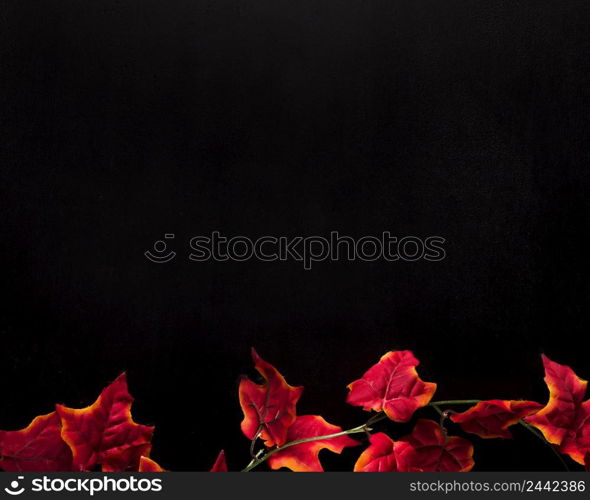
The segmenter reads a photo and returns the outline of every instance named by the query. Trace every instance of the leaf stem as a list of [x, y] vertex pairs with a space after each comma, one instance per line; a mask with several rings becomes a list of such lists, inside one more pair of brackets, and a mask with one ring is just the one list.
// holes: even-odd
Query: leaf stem
[[548, 446], [561, 463], [565, 470], [569, 472], [570, 471], [569, 467], [567, 463], [559, 452], [554, 448], [552, 444], [547, 441], [543, 435], [539, 432], [532, 426], [520, 419], [519, 424], [521, 425], [530, 432], [543, 442], [547, 446]]
[[261, 449], [254, 455], [253, 456], [250, 462], [247, 466], [247, 468], [253, 465], [254, 463], [258, 458], [264, 451], [265, 450]]
[[443, 413], [441, 409], [435, 404], [430, 404], [431, 407], [437, 412], [439, 416], [442, 416]]
[[429, 403], [429, 406], [456, 405], [465, 405], [476, 404], [482, 401], [478, 399], [470, 399], [468, 400], [452, 400], [438, 401], [434, 401]]

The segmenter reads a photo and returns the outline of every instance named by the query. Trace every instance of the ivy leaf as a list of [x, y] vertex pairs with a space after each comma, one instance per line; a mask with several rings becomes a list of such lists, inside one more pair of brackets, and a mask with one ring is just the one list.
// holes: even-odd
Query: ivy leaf
[[146, 444], [125, 446], [121, 450], [117, 451], [114, 450], [104, 455], [102, 462], [102, 472], [114, 472], [133, 471], [138, 470], [139, 461], [142, 456], [148, 456], [151, 452], [151, 443]]
[[560, 445], [574, 423], [579, 408], [586, 393], [587, 381], [580, 379], [570, 367], [553, 362], [547, 356], [542, 355], [545, 372], [545, 380], [550, 392], [550, 396], [548, 404], [534, 415], [529, 417], [524, 420], [539, 429], [550, 443]]
[[0, 469], [9, 472], [34, 471], [67, 471], [72, 470], [72, 453], [68, 445], [61, 438], [61, 420], [55, 411], [49, 414], [36, 417], [26, 428], [16, 431], [0, 431]]
[[[346, 435], [341, 436], [298, 444], [286, 448], [271, 455], [268, 460], [269, 466], [274, 470], [284, 467], [296, 472], [324, 472], [319, 459], [319, 452], [323, 449], [327, 449], [335, 453], [340, 454], [344, 448], [360, 444]], [[315, 415], [304, 415], [298, 417], [290, 428], [289, 426], [287, 440], [291, 442], [319, 436], [330, 435], [342, 432], [342, 428], [328, 423], [323, 417]]]
[[384, 411], [391, 420], [398, 422], [407, 422], [417, 409], [427, 405], [436, 391], [436, 384], [423, 382], [418, 376], [416, 367], [419, 363], [411, 351], [391, 351], [387, 353], [359, 379], [348, 385], [349, 393], [346, 400], [349, 404], [356, 406], [362, 406], [364, 410]]
[[127, 389], [126, 375], [123, 373], [101, 393], [97, 400], [91, 406], [81, 409], [73, 409], [60, 405], [55, 406], [62, 423], [61, 437], [69, 446], [72, 452], [74, 469], [82, 471], [89, 470], [97, 464], [101, 464], [103, 471], [137, 470], [141, 456], [148, 456], [151, 449], [151, 439], [155, 428], [134, 423], [131, 416], [131, 407], [133, 400]]
[[474, 465], [473, 454], [473, 445], [466, 439], [459, 437], [448, 437], [445, 430], [437, 423], [431, 420], [420, 419], [411, 434], [401, 439], [412, 445], [412, 449], [403, 454], [403, 462], [399, 470], [406, 471], [445, 472], [466, 472], [472, 469]]
[[296, 404], [301, 396], [304, 387], [293, 387], [287, 384], [284, 378], [274, 366], [266, 362], [252, 348], [252, 356], [256, 369], [265, 380], [265, 384], [259, 385], [244, 377], [240, 380], [239, 391], [239, 398], [244, 417], [240, 427], [247, 438], [253, 440], [259, 436], [264, 440], [267, 447], [280, 446], [286, 442], [288, 429], [296, 419]]
[[151, 459], [145, 456], [141, 456], [139, 463], [139, 472], [166, 472], [158, 463]]
[[397, 472], [404, 468], [404, 455], [414, 448], [410, 443], [403, 441], [394, 441], [384, 433], [377, 433], [370, 436], [370, 446], [364, 450], [357, 460], [354, 467], [354, 472]]
[[530, 401], [489, 400], [480, 402], [463, 413], [456, 413], [451, 415], [451, 420], [460, 425], [463, 431], [477, 435], [482, 438], [503, 438], [508, 439], [512, 438], [512, 433], [507, 429], [511, 426], [516, 424], [524, 417], [536, 413], [543, 405]]
[[211, 472], [228, 472], [228, 469], [224, 450], [221, 450], [219, 453], [217, 458], [213, 466], [210, 471]]
[[570, 367], [556, 363], [544, 355], [542, 357], [545, 370], [545, 381], [549, 389], [550, 395], [547, 405], [534, 415], [525, 418], [526, 422], [534, 426], [542, 432], [547, 441], [559, 446], [559, 451], [567, 454], [577, 462], [583, 465], [585, 456], [590, 449], [590, 401], [583, 402], [588, 382], [578, 377]]
[[570, 456], [574, 460], [582, 465], [585, 465], [585, 457], [590, 451], [590, 400], [583, 403], [579, 406], [575, 420], [568, 433], [562, 442], [559, 451]]

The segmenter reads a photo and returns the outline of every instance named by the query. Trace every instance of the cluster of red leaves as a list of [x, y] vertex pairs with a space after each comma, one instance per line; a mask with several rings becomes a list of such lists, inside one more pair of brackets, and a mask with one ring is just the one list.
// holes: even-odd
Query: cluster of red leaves
[[[253, 358], [257, 371], [263, 376], [264, 384], [258, 385], [246, 378], [242, 379], [239, 390], [244, 419], [242, 423], [242, 431], [251, 440], [262, 439], [267, 448], [278, 447], [278, 451], [269, 456], [268, 463], [272, 469], [287, 468], [293, 471], [324, 471], [319, 459], [319, 453], [323, 448], [339, 454], [345, 448], [360, 444], [346, 435], [337, 435], [342, 432], [341, 427], [329, 424], [320, 415], [296, 415], [296, 404], [302, 394], [302, 388], [289, 386], [277, 369], [264, 361], [253, 350]], [[355, 466], [355, 471], [417, 471], [468, 470], [473, 467], [473, 446], [463, 438], [447, 436], [445, 430], [436, 422], [429, 420], [419, 420], [410, 435], [395, 442], [382, 432], [370, 437], [370, 445], [360, 456]], [[428, 404], [436, 389], [436, 384], [424, 382], [419, 378], [416, 369], [419, 362], [410, 351], [394, 351], [386, 354], [358, 380], [350, 384], [347, 402], [355, 406], [361, 406], [364, 410], [382, 412], [394, 422], [408, 422], [416, 410]], [[281, 448], [285, 443], [299, 442], [289, 447]], [[323, 439], [312, 440], [319, 436], [327, 436]]]
[[[438, 423], [432, 420], [421, 419], [416, 424], [411, 434], [395, 441], [383, 432], [370, 436], [370, 446], [360, 455], [353, 470], [360, 472], [431, 471], [469, 471], [474, 466], [473, 455], [473, 447], [469, 441], [459, 437], [449, 437], [445, 429]], [[350, 384], [347, 402], [368, 411], [383, 411], [388, 418], [397, 422], [408, 422], [416, 411], [430, 402], [437, 388], [436, 384], [422, 381], [417, 374], [416, 367], [419, 363], [411, 351], [393, 351], [387, 353], [359, 379]]]
[[[0, 431], [0, 469], [7, 471], [131, 471], [160, 472], [165, 470], [149, 458], [154, 427], [136, 424], [131, 417], [132, 398], [127, 389], [126, 375], [122, 374], [102, 392], [93, 404], [83, 409], [72, 409], [58, 404], [52, 413], [36, 417], [26, 429], [15, 431]], [[252, 350], [253, 365], [262, 378], [259, 384], [243, 376], [239, 386], [239, 400], [244, 416], [241, 429], [254, 448], [259, 439], [265, 448], [253, 456], [253, 464], [262, 456], [272, 470], [286, 468], [295, 471], [324, 471], [318, 454], [325, 449], [340, 454], [345, 448], [360, 445], [337, 425], [331, 424], [319, 415], [297, 415], [297, 404], [303, 393], [303, 387], [289, 385], [278, 370]], [[570, 367], [558, 364], [543, 356], [545, 379], [550, 395], [546, 406], [532, 401], [494, 400], [482, 401], [461, 413], [449, 412], [450, 419], [464, 431], [485, 438], [512, 438], [510, 427], [523, 421], [539, 430], [556, 449], [590, 470], [590, 400], [585, 400], [587, 382], [579, 378]], [[357, 459], [354, 470], [366, 472], [385, 471], [470, 471], [474, 465], [472, 444], [462, 437], [449, 436], [442, 422], [419, 418], [410, 434], [395, 440], [382, 431], [369, 435], [369, 444]], [[370, 431], [369, 424], [383, 417], [395, 422], [409, 422], [419, 409], [429, 404], [437, 388], [436, 384], [421, 380], [415, 368], [420, 364], [411, 351], [393, 351], [387, 353], [359, 379], [348, 385], [347, 403], [376, 413], [366, 425], [355, 429], [355, 433]], [[211, 472], [224, 472], [228, 470], [223, 449], [212, 467]]]
[[124, 373], [102, 391], [94, 404], [82, 409], [74, 409], [61, 405], [56, 405], [55, 411], [35, 418], [27, 428], [17, 431], [0, 431], [0, 468], [6, 471], [89, 471], [99, 467], [104, 471], [116, 471], [139, 470], [141, 457], [148, 457], [151, 450], [151, 443], [154, 427], [136, 424], [131, 417], [132, 396], [128, 393], [126, 377]]
[[[274, 366], [262, 360], [255, 350], [251, 350], [255, 368], [265, 381], [260, 385], [243, 376], [239, 386], [239, 401], [244, 414], [241, 428], [245, 436], [254, 441], [260, 437], [267, 448], [280, 447], [286, 443], [339, 433], [343, 429], [329, 423], [319, 415], [296, 415], [296, 405], [303, 392], [303, 387], [291, 387]], [[285, 467], [295, 471], [324, 471], [318, 458], [320, 450], [327, 449], [340, 454], [344, 448], [359, 444], [347, 436], [339, 436], [330, 439], [316, 440], [290, 446], [273, 454], [268, 461], [270, 467], [274, 470]]]
[[[345, 435], [328, 437], [341, 432], [341, 428], [327, 423], [322, 417], [309, 415], [297, 416], [296, 405], [302, 393], [302, 387], [290, 387], [276, 368], [264, 361], [253, 351], [254, 366], [264, 379], [262, 386], [244, 378], [240, 385], [240, 400], [244, 416], [241, 429], [250, 440], [261, 438], [272, 453], [267, 461], [273, 470], [283, 467], [296, 471], [323, 471], [318, 455], [320, 450], [325, 448], [337, 453], [358, 443]], [[560, 365], [543, 356], [550, 399], [546, 406], [533, 401], [511, 400], [491, 400], [479, 402], [462, 413], [449, 412], [450, 419], [464, 431], [486, 439], [495, 438], [512, 439], [510, 427], [522, 421], [539, 429], [549, 442], [558, 446], [558, 450], [586, 467], [590, 468], [590, 400], [583, 401], [587, 383], [577, 377], [571, 368]], [[394, 440], [383, 432], [370, 435], [368, 447], [361, 453], [354, 467], [354, 471], [470, 471], [474, 465], [472, 444], [464, 438], [448, 435], [442, 424], [433, 420], [419, 419], [410, 435]], [[421, 380], [415, 368], [420, 364], [411, 351], [393, 351], [387, 353], [359, 379], [348, 385], [349, 392], [346, 401], [365, 410], [381, 413], [394, 422], [408, 422], [417, 410], [429, 404], [437, 388], [436, 384]], [[311, 439], [318, 436], [329, 436], [317, 441]]]
[[441, 471], [463, 472], [471, 470], [474, 465], [472, 443], [460, 437], [449, 437], [444, 429], [437, 423], [431, 420], [421, 419], [416, 424], [411, 434], [402, 438], [396, 442], [384, 433], [376, 433], [370, 437], [370, 445], [360, 456], [355, 465], [354, 470], [358, 472], [401, 472], [420, 471], [424, 472]]

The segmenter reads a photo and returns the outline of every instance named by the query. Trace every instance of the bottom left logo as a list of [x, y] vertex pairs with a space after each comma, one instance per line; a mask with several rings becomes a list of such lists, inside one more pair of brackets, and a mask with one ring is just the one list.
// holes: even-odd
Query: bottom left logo
[[19, 481], [24, 479], [24, 476], [18, 476], [18, 480], [12, 480], [9, 486], [3, 489], [9, 494], [14, 496], [22, 494], [25, 490], [25, 488], [24, 487], [20, 487], [20, 485]]

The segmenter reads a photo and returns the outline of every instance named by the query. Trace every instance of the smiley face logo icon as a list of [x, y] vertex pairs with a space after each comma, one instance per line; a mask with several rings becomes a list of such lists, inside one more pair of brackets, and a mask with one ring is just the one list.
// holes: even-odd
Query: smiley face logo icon
[[24, 479], [24, 476], [18, 476], [18, 480], [14, 480], [10, 483], [9, 487], [4, 488], [6, 492], [10, 495], [15, 496], [22, 494], [25, 490], [25, 488], [24, 487], [20, 487], [20, 485], [19, 481]]
[[[161, 240], [157, 240], [153, 246], [153, 252], [148, 250], [149, 251], [144, 252], [145, 257], [152, 262], [157, 263], [165, 263], [170, 261], [175, 258], [177, 252], [171, 251], [167, 251], [167, 245], [165, 241]], [[163, 236], [165, 240], [174, 239], [175, 235], [172, 233], [167, 233]]]

